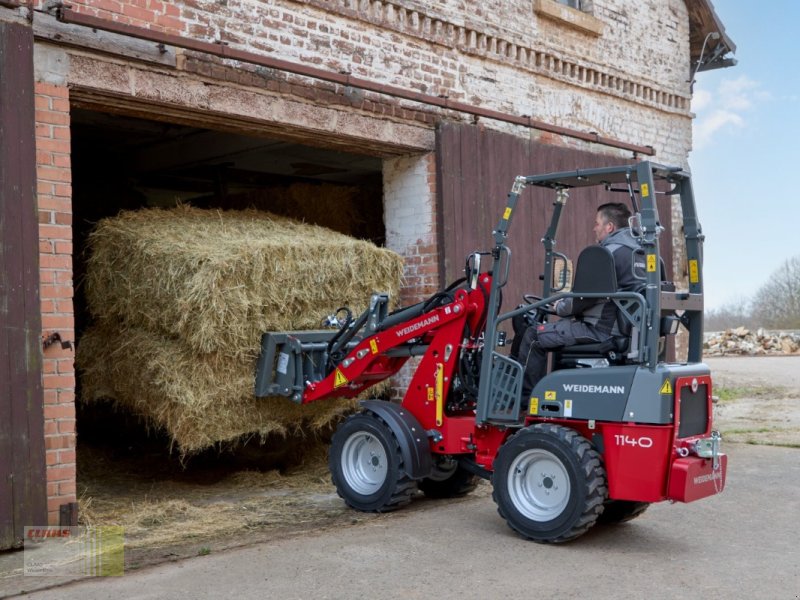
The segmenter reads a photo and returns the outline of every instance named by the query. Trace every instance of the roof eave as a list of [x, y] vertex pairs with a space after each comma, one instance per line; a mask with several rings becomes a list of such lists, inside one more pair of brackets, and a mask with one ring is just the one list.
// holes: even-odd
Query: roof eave
[[689, 14], [690, 36], [690, 54], [693, 70], [702, 71], [733, 66], [736, 64], [736, 59], [728, 55], [736, 53], [736, 45], [727, 34], [723, 23], [715, 11], [711, 0], [685, 0]]

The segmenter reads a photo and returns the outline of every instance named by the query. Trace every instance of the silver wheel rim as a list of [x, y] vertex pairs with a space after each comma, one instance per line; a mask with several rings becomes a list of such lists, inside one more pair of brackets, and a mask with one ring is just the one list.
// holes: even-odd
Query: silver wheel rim
[[541, 449], [531, 449], [520, 453], [511, 464], [507, 484], [509, 496], [516, 509], [526, 518], [536, 521], [549, 521], [559, 516], [565, 509], [569, 501], [571, 488], [568, 473], [559, 459], [551, 452]]
[[358, 432], [351, 435], [344, 443], [341, 459], [341, 466], [343, 475], [349, 487], [356, 493], [367, 496], [377, 492], [385, 481], [388, 473], [388, 460], [385, 448], [373, 434], [365, 432]]

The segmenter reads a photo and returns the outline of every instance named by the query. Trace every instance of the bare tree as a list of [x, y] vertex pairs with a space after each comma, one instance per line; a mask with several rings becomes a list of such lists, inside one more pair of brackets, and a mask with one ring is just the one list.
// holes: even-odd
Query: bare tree
[[757, 321], [753, 318], [751, 301], [747, 298], [742, 297], [727, 303], [719, 308], [713, 309], [706, 309], [704, 316], [704, 329], [709, 332], [714, 331], [721, 331], [742, 326], [750, 328], [757, 326]]
[[775, 329], [800, 329], [800, 254], [787, 260], [771, 276], [768, 282], [756, 292], [753, 305], [753, 314], [763, 326]]

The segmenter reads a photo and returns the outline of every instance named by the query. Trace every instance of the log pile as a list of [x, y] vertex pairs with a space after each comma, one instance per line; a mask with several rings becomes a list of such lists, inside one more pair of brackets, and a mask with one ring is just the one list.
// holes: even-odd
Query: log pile
[[800, 333], [792, 332], [778, 332], [770, 331], [760, 328], [754, 332], [744, 327], [740, 327], [719, 332], [707, 333], [704, 345], [704, 353], [709, 356], [744, 355], [752, 356], [763, 355], [785, 355], [800, 354]]

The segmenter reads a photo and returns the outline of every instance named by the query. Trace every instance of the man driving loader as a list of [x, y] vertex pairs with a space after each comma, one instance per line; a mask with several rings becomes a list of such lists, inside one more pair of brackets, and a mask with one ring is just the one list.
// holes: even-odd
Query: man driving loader
[[[598, 343], [626, 334], [620, 330], [617, 315], [617, 308], [613, 301], [598, 300], [587, 307], [574, 305], [573, 298], [566, 298], [557, 302], [553, 308], [559, 317], [570, 317], [547, 323], [537, 323], [529, 326], [521, 319], [514, 319], [515, 338], [521, 341], [512, 345], [512, 357], [524, 366], [522, 398], [527, 399], [538, 381], [547, 373], [547, 352], [578, 344]], [[636, 277], [634, 270], [643, 271], [643, 265], [634, 265], [635, 251], [640, 249], [640, 244], [632, 235], [629, 225], [630, 211], [624, 203], [606, 203], [598, 207], [593, 229], [597, 243], [612, 253], [618, 291], [633, 291], [642, 284], [642, 280]]]

